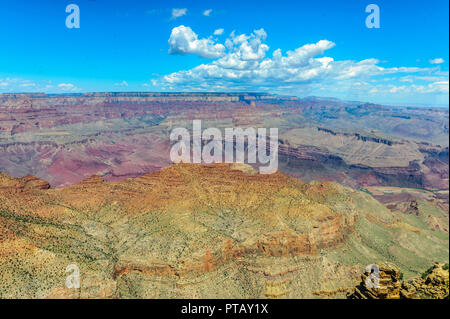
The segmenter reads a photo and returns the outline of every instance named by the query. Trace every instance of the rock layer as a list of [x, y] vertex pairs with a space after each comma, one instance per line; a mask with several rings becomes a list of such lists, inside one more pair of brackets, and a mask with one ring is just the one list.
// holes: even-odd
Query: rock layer
[[448, 110], [436, 108], [400, 108], [354, 102], [308, 98], [304, 99], [266, 94], [247, 93], [93, 93], [66, 95], [24, 94], [0, 94], [0, 170], [14, 176], [33, 175], [46, 180], [54, 187], [62, 187], [78, 183], [94, 174], [103, 176], [105, 180], [118, 181], [128, 178], [137, 177], [170, 165], [170, 148], [169, 133], [175, 127], [191, 127], [193, 119], [201, 119], [206, 127], [224, 128], [229, 127], [275, 127], [279, 128], [281, 170], [305, 180], [332, 180], [354, 188], [379, 185], [439, 189], [448, 189]]
[[[143, 176], [118, 182], [104, 181], [100, 176], [93, 176], [78, 184], [59, 189], [28, 188], [16, 193], [17, 187], [34, 178], [16, 179], [0, 174], [0, 283], [0, 297], [135, 298], [276, 298], [281, 297], [292, 298], [343, 297], [345, 292], [357, 279], [357, 269], [377, 255], [403, 261], [402, 268], [419, 272], [423, 263], [448, 255], [448, 241], [443, 240], [445, 234], [410, 225], [409, 215], [390, 211], [368, 195], [334, 183], [317, 181], [306, 183], [282, 174], [260, 175], [247, 165], [225, 164], [204, 165], [178, 164]], [[79, 266], [82, 278], [80, 291], [71, 291], [64, 287], [66, 267], [72, 264]], [[317, 291], [337, 293], [318, 296]]]
[[449, 299], [449, 275], [448, 264], [444, 265], [437, 263], [427, 270], [421, 277], [415, 278], [409, 281], [403, 281], [400, 277], [400, 270], [395, 265], [385, 262], [377, 263], [380, 271], [379, 288], [373, 287], [368, 279], [371, 273], [364, 272], [361, 277], [361, 283], [352, 292], [348, 294], [348, 298], [353, 299], [442, 299]]

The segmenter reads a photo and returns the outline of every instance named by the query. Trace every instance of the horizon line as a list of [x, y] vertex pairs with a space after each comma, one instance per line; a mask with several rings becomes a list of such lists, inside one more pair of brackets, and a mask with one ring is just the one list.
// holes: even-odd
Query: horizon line
[[353, 100], [347, 100], [335, 97], [325, 96], [318, 96], [314, 95], [301, 97], [294, 95], [287, 95], [274, 93], [251, 91], [174, 91], [170, 92], [164, 91], [87, 91], [85, 92], [50, 93], [48, 92], [4, 92], [0, 93], [0, 97], [19, 95], [37, 97], [78, 96], [86, 96], [102, 94], [118, 94], [126, 96], [126, 95], [141, 94], [184, 95], [194, 94], [203, 95], [222, 95], [226, 94], [236, 96], [248, 95], [261, 96], [269, 96], [293, 99], [297, 99], [303, 101], [310, 99], [319, 99], [323, 101], [339, 101], [344, 102], [372, 104], [376, 105], [398, 107], [420, 107], [443, 108], [449, 108], [449, 104], [440, 104], [436, 103], [434, 104], [412, 103], [377, 103], [369, 101]]

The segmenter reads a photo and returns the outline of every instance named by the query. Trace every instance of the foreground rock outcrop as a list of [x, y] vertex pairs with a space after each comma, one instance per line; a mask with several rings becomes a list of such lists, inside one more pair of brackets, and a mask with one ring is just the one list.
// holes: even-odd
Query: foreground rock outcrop
[[421, 276], [408, 281], [402, 280], [399, 268], [393, 264], [384, 262], [376, 264], [379, 270], [379, 276], [374, 280], [373, 272], [365, 271], [361, 277], [361, 283], [350, 292], [347, 296], [351, 299], [443, 299], [449, 299], [449, 269], [448, 264], [445, 265], [437, 263], [432, 266]]
[[416, 298], [448, 299], [449, 299], [449, 267], [448, 263], [444, 265], [442, 264], [435, 264], [419, 277], [412, 280], [407, 287], [410, 294]]
[[402, 285], [400, 279], [400, 272], [399, 268], [392, 264], [384, 262], [382, 263], [376, 263], [374, 267], [367, 269], [361, 276], [361, 282], [348, 297], [351, 299], [400, 299], [402, 292]]
[[31, 175], [28, 175], [24, 177], [15, 179], [8, 176], [4, 174], [0, 174], [0, 191], [14, 193], [20, 193], [26, 191], [41, 190], [45, 190], [50, 189], [51, 186], [48, 182]]

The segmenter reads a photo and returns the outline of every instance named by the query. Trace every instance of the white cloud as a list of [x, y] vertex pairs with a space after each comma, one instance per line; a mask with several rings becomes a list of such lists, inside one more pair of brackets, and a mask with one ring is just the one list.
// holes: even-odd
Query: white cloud
[[206, 16], [208, 16], [209, 17], [213, 10], [212, 9], [208, 9], [204, 11], [203, 10], [203, 15]]
[[69, 83], [62, 83], [58, 84], [59, 89], [60, 88], [71, 89], [75, 86], [73, 84]]
[[113, 84], [116, 86], [127, 87], [130, 85], [125, 81], [121, 81], [123, 82]]
[[174, 19], [181, 17], [187, 14], [187, 8], [176, 8], [172, 9], [172, 14], [171, 18]]
[[405, 91], [406, 87], [407, 86], [394, 86], [388, 91], [391, 93], [396, 93], [400, 92]]
[[214, 32], [214, 35], [222, 35], [224, 33], [224, 29], [222, 28], [218, 28], [220, 29], [216, 29]]
[[29, 82], [31, 83], [23, 83], [18, 86], [22, 87], [35, 87], [36, 85], [37, 84], [33, 83]]
[[[165, 89], [176, 90], [247, 91], [266, 91], [274, 93], [302, 95], [318, 92], [325, 92], [331, 96], [362, 97], [372, 94], [375, 98], [382, 95], [396, 97], [403, 94], [448, 94], [448, 72], [441, 71], [439, 67], [425, 68], [405, 66], [385, 68], [379, 60], [371, 58], [359, 61], [349, 60], [336, 60], [326, 54], [336, 44], [328, 40], [321, 40], [315, 43], [307, 44], [286, 52], [276, 48], [268, 57], [269, 47], [265, 42], [267, 35], [264, 29], [255, 30], [250, 34], [237, 34], [233, 32], [221, 45], [210, 38], [199, 40], [196, 34], [188, 27], [181, 26], [173, 29], [169, 41], [170, 53], [186, 54], [190, 53], [215, 59], [209, 63], [199, 65], [191, 69], [175, 72], [152, 80], [152, 85]], [[213, 35], [224, 32], [220, 30]]]
[[52, 85], [53, 82], [48, 80], [31, 80], [19, 78], [11, 78], [0, 78], [0, 93], [5, 92], [13, 92], [17, 93], [24, 92], [49, 92], [53, 93], [76, 92], [81, 90], [71, 83], [61, 83]]
[[437, 58], [429, 60], [430, 63], [433, 64], [441, 64], [445, 62], [444, 59], [440, 58]]
[[61, 83], [56, 86], [62, 91], [70, 91], [72, 92], [79, 91], [79, 90], [74, 84], [68, 83]]
[[169, 54], [195, 54], [199, 56], [204, 58], [215, 59], [220, 57], [224, 54], [225, 48], [222, 44], [216, 44], [211, 38], [203, 39], [198, 39], [198, 35], [192, 31], [192, 29], [183, 25], [180, 25], [172, 30], [170, 37], [168, 41], [169, 45]]
[[266, 44], [261, 43], [266, 39], [267, 35], [263, 28], [255, 31], [248, 36], [244, 34], [236, 36], [234, 30], [231, 34], [230, 38], [226, 40], [225, 44], [230, 52], [226, 57], [221, 60], [217, 61], [218, 64], [228, 65], [230, 68], [231, 64], [239, 64], [238, 60], [239, 61], [258, 61], [262, 60], [265, 56], [266, 51], [270, 48]]

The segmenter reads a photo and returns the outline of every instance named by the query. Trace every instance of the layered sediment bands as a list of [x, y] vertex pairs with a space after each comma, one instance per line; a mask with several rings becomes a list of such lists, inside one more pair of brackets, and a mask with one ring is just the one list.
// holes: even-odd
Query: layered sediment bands
[[31, 175], [28, 175], [24, 177], [19, 179], [19, 183], [23, 185], [23, 189], [25, 190], [30, 189], [36, 189], [45, 190], [50, 188], [50, 184], [47, 182], [41, 179], [35, 177]]
[[[436, 108], [397, 108], [371, 104], [314, 98], [298, 98], [255, 93], [95, 93], [64, 95], [26, 94], [0, 94], [0, 170], [17, 177], [31, 174], [48, 181], [54, 187], [62, 187], [77, 183], [93, 174], [103, 176], [106, 180], [117, 181], [143, 175], [169, 165], [170, 131], [176, 127], [190, 128], [194, 119], [202, 119], [203, 128], [214, 127], [222, 129], [229, 127], [278, 128], [281, 142], [280, 153], [283, 164], [281, 170], [307, 180], [333, 180], [352, 187], [387, 184], [448, 190], [448, 130], [448, 110]], [[417, 169], [410, 163], [417, 163]]]
[[409, 167], [390, 167], [376, 168], [373, 170], [375, 175], [383, 180], [383, 185], [404, 186], [409, 187], [420, 186], [424, 186], [423, 179], [423, 174], [420, 170], [416, 163], [410, 163]]
[[10, 177], [6, 175], [0, 175], [0, 191], [7, 193], [20, 193], [25, 191], [40, 190], [46, 190], [50, 188], [50, 184], [43, 180], [35, 177], [31, 175], [28, 175], [22, 178], [15, 179]]
[[317, 232], [313, 232], [314, 236], [314, 240], [319, 248], [331, 248], [343, 243], [347, 240], [349, 235], [354, 231], [355, 223], [358, 217], [356, 214], [355, 216], [345, 216], [341, 218], [337, 216], [329, 218], [321, 222]]
[[83, 180], [80, 184], [83, 185], [91, 184], [95, 185], [99, 183], [101, 183], [105, 181], [104, 179], [97, 175], [92, 175], [92, 176], [88, 178]]
[[279, 158], [281, 162], [285, 162], [288, 166], [293, 168], [300, 167], [304, 169], [324, 170], [327, 164], [331, 167], [336, 168], [346, 165], [343, 159], [337, 156], [330, 153], [325, 149], [313, 146], [292, 146], [283, 143], [279, 145]]
[[361, 282], [348, 296], [349, 299], [396, 299], [405, 298], [409, 296], [406, 291], [402, 286], [402, 283], [400, 279], [400, 269], [396, 266], [392, 264], [384, 262], [377, 262], [376, 264], [378, 268], [377, 281], [371, 278], [371, 276], [376, 276], [367, 271], [365, 271], [361, 276]]
[[[64, 189], [44, 189], [37, 179], [30, 177], [15, 179], [4, 176], [0, 195], [2, 199], [1, 209], [16, 212], [17, 216], [23, 216], [22, 208], [36, 216], [46, 216], [52, 224], [58, 225], [62, 222], [77, 227], [81, 226], [87, 233], [106, 243], [113, 239], [112, 246], [99, 250], [114, 256], [113, 279], [118, 280], [123, 277], [137, 274], [150, 277], [192, 278], [221, 269], [231, 262], [239, 264], [259, 256], [270, 258], [287, 258], [307, 256], [317, 256], [321, 249], [331, 249], [345, 242], [354, 230], [357, 208], [346, 199], [338, 209], [325, 202], [338, 194], [347, 198], [349, 190], [331, 183], [318, 183], [306, 184], [278, 173], [267, 175], [256, 174], [246, 165], [226, 164], [206, 165], [178, 164], [162, 170], [118, 183], [106, 182], [99, 176], [91, 176], [80, 183]], [[46, 193], [31, 193], [23, 197], [23, 202], [9, 195], [11, 190], [3, 185], [12, 183], [23, 185], [34, 184], [36, 189]], [[32, 245], [41, 248], [47, 235], [35, 233]], [[9, 238], [14, 235], [14, 227], [10, 228], [7, 222], [5, 232], [10, 233]], [[85, 220], [91, 213], [93, 220]], [[27, 229], [33, 234], [38, 230]]]
[[261, 93], [166, 93], [128, 92], [100, 92], [96, 93], [86, 93], [60, 96], [56, 95], [36, 94], [2, 94], [0, 97], [0, 104], [13, 107], [22, 107], [26, 108], [35, 107], [39, 108], [44, 106], [56, 104], [57, 105], [86, 103], [93, 104], [109, 103], [138, 102], [142, 103], [153, 102], [167, 103], [170, 102], [214, 102], [259, 101], [269, 101], [278, 100], [285, 101], [298, 100], [298, 98], [292, 97], [284, 97]]
[[399, 268], [393, 264], [384, 262], [378, 262], [379, 270], [379, 280], [376, 287], [373, 283], [373, 279], [367, 278], [372, 275], [366, 271], [361, 276], [361, 283], [347, 294], [349, 299], [449, 299], [449, 275], [448, 264], [444, 265], [436, 263], [420, 276], [408, 281], [401, 279], [401, 272]]
[[[342, 158], [331, 153], [327, 149], [311, 146], [293, 146], [286, 144], [279, 144], [279, 160], [292, 174], [306, 180], [315, 179], [329, 179], [334, 180], [352, 187], [360, 187], [377, 185], [382, 186], [417, 187], [445, 188], [444, 183], [448, 176], [448, 172], [444, 167], [440, 174], [442, 179], [429, 181], [431, 176], [424, 173], [416, 162], [411, 162], [408, 166], [392, 167], [372, 167], [367, 165], [357, 164], [349, 164]], [[431, 160], [425, 163], [431, 166]]]
[[317, 127], [318, 131], [321, 131], [326, 132], [334, 136], [355, 137], [359, 140], [372, 142], [379, 143], [391, 146], [394, 144], [400, 144], [400, 142], [395, 142], [385, 139], [377, 137], [369, 136], [364, 136], [358, 133], [344, 133], [334, 132], [333, 130], [325, 128]]
[[[313, 291], [339, 291], [335, 296], [342, 297], [347, 289], [356, 285], [357, 269], [370, 262], [374, 255], [405, 261], [399, 265], [409, 270], [421, 271], [421, 265], [448, 254], [448, 243], [440, 230], [431, 231], [407, 225], [407, 215], [390, 211], [368, 195], [331, 182], [315, 182], [306, 183], [278, 172], [270, 175], [261, 175], [246, 164], [216, 164], [210, 165], [179, 164], [135, 178], [116, 182], [105, 181], [101, 176], [93, 175], [72, 186], [55, 189], [30, 176], [18, 179], [0, 174], [0, 298], [23, 297], [43, 298], [47, 297], [86, 298], [102, 296], [109, 298], [215, 298], [318, 297]], [[76, 264], [82, 272], [81, 289], [73, 293], [64, 288], [68, 264]], [[410, 254], [417, 256], [411, 265]], [[23, 192], [14, 191], [23, 185]]]

